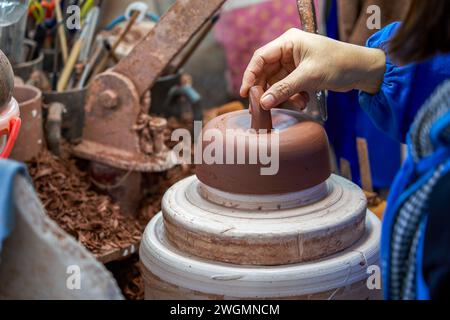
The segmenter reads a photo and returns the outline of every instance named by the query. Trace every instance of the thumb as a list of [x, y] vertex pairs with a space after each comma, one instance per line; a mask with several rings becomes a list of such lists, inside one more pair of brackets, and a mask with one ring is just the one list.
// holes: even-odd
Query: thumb
[[308, 73], [302, 68], [299, 67], [296, 69], [286, 77], [278, 82], [272, 85], [264, 94], [261, 99], [261, 106], [267, 110], [275, 107], [285, 102], [290, 98], [296, 94], [303, 91], [308, 91], [309, 89]]

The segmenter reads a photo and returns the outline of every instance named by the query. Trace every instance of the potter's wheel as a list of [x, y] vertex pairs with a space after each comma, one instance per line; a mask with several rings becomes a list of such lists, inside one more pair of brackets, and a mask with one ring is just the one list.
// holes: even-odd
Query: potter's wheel
[[381, 292], [377, 290], [368, 290], [366, 285], [367, 267], [377, 264], [379, 251], [379, 235], [381, 231], [381, 223], [375, 215], [369, 212], [366, 223], [367, 233], [352, 246], [341, 252], [323, 259], [304, 263], [266, 267], [260, 266], [245, 266], [223, 263], [199, 258], [184, 252], [175, 247], [167, 238], [162, 216], [158, 214], [147, 227], [142, 242], [140, 253], [142, 263], [144, 267], [144, 277], [146, 285], [146, 299], [278, 299], [282, 298], [297, 299], [381, 299]]
[[[273, 110], [271, 118], [260, 118], [275, 128], [280, 128], [280, 171], [277, 175], [261, 177], [258, 165], [236, 165], [204, 164], [197, 167], [197, 175], [183, 180], [171, 187], [163, 197], [162, 214], [154, 218], [145, 232], [140, 254], [143, 264], [147, 298], [160, 299], [202, 299], [278, 297], [283, 298], [291, 297], [311, 299], [333, 298], [338, 291], [341, 298], [365, 299], [381, 297], [379, 291], [370, 292], [365, 282], [369, 265], [377, 264], [380, 223], [372, 213], [368, 214], [366, 197], [360, 188], [348, 180], [331, 174], [328, 149], [328, 139], [322, 127], [299, 113], [283, 110]], [[232, 113], [216, 118], [207, 125], [204, 131], [211, 128], [222, 132], [228, 128], [244, 128], [250, 125], [248, 111]], [[357, 276], [351, 277], [353, 266]], [[244, 136], [256, 133], [243, 132]], [[238, 140], [231, 148], [238, 147]], [[203, 141], [204, 148], [209, 145]], [[299, 282], [296, 275], [301, 275]]]

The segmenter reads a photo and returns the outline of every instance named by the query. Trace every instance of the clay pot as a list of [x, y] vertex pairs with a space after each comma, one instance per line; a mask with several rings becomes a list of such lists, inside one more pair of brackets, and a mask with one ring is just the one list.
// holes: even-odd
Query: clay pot
[[[279, 171], [274, 175], [261, 175], [261, 169], [268, 167], [258, 159], [257, 164], [250, 164], [247, 157], [246, 164], [237, 164], [236, 151], [244, 149], [246, 154], [258, 147], [252, 144], [258, 143], [254, 136], [260, 136], [255, 130], [251, 131], [252, 121], [249, 111], [239, 111], [219, 116], [208, 123], [203, 130], [203, 136], [210, 130], [217, 130], [222, 133], [225, 143], [223, 143], [223, 164], [206, 164], [204, 160], [197, 168], [196, 173], [201, 182], [210, 187], [229, 193], [259, 195], [280, 194], [297, 192], [311, 188], [320, 184], [327, 180], [331, 174], [328, 139], [325, 131], [322, 126], [312, 120], [306, 115], [290, 110], [273, 109], [271, 112], [273, 131], [268, 134], [268, 139], [277, 132], [279, 133]], [[241, 129], [246, 131], [241, 134], [246, 139], [236, 139], [226, 134], [227, 129]], [[232, 152], [234, 148], [235, 164], [230, 164], [227, 160], [227, 152]], [[210, 145], [212, 141], [202, 141], [203, 151]], [[270, 150], [270, 141], [262, 147]]]
[[42, 96], [41, 91], [34, 87], [30, 86], [19, 86], [14, 89], [13, 96], [18, 102], [22, 121], [22, 125], [19, 136], [11, 155], [11, 158], [15, 160], [24, 162], [29, 161], [38, 155], [45, 143], [43, 130], [42, 115]]

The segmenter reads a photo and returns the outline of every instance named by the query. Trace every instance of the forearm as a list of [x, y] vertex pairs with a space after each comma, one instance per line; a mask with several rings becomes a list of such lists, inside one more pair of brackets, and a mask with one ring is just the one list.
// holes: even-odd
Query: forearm
[[386, 69], [386, 54], [381, 50], [355, 45], [332, 40], [324, 51], [330, 52], [326, 65], [321, 65], [322, 71], [320, 72], [326, 76], [320, 88], [323, 89], [341, 92], [345, 92], [356, 89], [371, 94], [377, 93], [381, 87]]

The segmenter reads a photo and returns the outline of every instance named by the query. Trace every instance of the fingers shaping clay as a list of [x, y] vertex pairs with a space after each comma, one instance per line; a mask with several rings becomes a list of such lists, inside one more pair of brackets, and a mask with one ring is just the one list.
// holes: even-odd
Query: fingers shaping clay
[[[211, 149], [213, 142], [215, 147], [222, 149], [215, 152], [221, 155], [219, 161], [210, 164], [204, 162], [196, 167], [197, 176], [201, 182], [210, 187], [226, 192], [238, 194], [261, 195], [267, 195], [291, 193], [309, 189], [322, 183], [330, 177], [331, 173], [328, 138], [322, 126], [314, 122], [307, 116], [295, 111], [276, 109], [265, 111], [259, 108], [259, 98], [262, 91], [258, 88], [253, 88], [250, 92], [251, 102], [251, 114], [247, 111], [239, 111], [219, 116], [208, 123], [203, 130], [203, 136], [210, 130], [221, 133], [223, 137], [223, 142], [216, 145], [217, 141], [202, 141], [203, 150]], [[270, 168], [276, 171], [273, 175], [262, 174], [262, 168]], [[239, 164], [238, 156], [245, 153], [245, 164]], [[274, 129], [265, 135], [260, 134], [262, 129]], [[249, 161], [251, 154], [257, 157], [257, 161], [253, 163]], [[235, 134], [230, 135], [226, 132], [231, 129]], [[236, 129], [241, 129], [238, 134]], [[260, 131], [251, 130], [252, 128]]]

